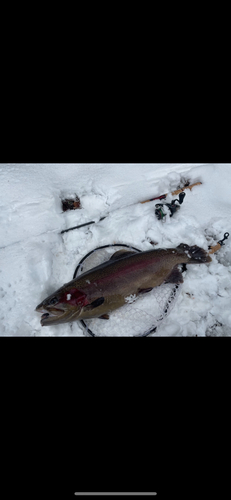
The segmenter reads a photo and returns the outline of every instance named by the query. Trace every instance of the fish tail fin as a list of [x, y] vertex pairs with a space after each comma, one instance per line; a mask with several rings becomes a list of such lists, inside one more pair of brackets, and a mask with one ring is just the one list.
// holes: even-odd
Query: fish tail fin
[[212, 261], [211, 257], [208, 255], [207, 251], [201, 248], [196, 245], [192, 246], [189, 246], [185, 244], [180, 244], [177, 248], [182, 249], [187, 256], [188, 258], [188, 263], [192, 263], [192, 264], [196, 263], [200, 264], [201, 263], [207, 263]]

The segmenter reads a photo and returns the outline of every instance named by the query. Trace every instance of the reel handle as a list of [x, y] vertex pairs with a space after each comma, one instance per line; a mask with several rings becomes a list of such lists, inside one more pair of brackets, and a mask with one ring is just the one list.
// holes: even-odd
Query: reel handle
[[179, 195], [179, 203], [182, 204], [184, 199], [186, 195], [186, 193], [185, 192], [181, 192]]

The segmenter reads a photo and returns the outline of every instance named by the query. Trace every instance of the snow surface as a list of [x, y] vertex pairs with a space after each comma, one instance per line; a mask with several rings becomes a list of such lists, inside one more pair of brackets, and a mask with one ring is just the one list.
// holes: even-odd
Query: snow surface
[[[77, 264], [87, 253], [99, 246], [119, 243], [133, 246], [142, 250], [157, 248], [173, 248], [182, 243], [199, 246], [205, 249], [222, 239], [225, 232], [230, 232], [230, 237], [222, 248], [213, 256], [210, 264], [190, 264], [183, 274], [184, 280], [171, 311], [152, 336], [231, 336], [231, 210], [230, 190], [231, 182], [231, 164], [0, 164], [0, 335], [15, 336], [86, 336], [79, 322], [45, 327], [40, 326], [41, 315], [35, 312], [35, 307], [58, 288], [72, 279]], [[193, 183], [201, 180], [203, 184], [186, 191], [184, 202], [178, 212], [171, 218], [167, 215], [164, 221], [158, 221], [155, 215], [155, 205], [158, 201], [143, 204], [139, 202], [176, 189], [183, 179]], [[79, 196], [83, 209], [62, 213], [61, 198]], [[96, 224], [60, 235], [61, 230], [89, 221], [96, 220]], [[134, 304], [126, 304], [118, 313], [122, 319], [127, 307], [138, 307], [139, 297]], [[99, 223], [98, 220], [105, 215], [109, 216]], [[167, 201], [171, 201], [173, 197], [169, 195]]]

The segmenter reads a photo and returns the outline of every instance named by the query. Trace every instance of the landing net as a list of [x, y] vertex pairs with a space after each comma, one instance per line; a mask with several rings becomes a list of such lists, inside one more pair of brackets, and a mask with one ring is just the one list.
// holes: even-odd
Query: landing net
[[[138, 337], [147, 336], [155, 332], [160, 324], [171, 311], [174, 306], [176, 297], [180, 289], [180, 285], [168, 283], [156, 287], [151, 291], [138, 297], [130, 296], [126, 298], [127, 304], [109, 314], [110, 319], [106, 320], [95, 318], [87, 320], [80, 320], [85, 334], [89, 336], [126, 337]], [[73, 278], [74, 279], [83, 273], [109, 260], [115, 252], [124, 248], [138, 252], [142, 250], [123, 244], [116, 244], [99, 247], [89, 253], [81, 260], [76, 269]]]

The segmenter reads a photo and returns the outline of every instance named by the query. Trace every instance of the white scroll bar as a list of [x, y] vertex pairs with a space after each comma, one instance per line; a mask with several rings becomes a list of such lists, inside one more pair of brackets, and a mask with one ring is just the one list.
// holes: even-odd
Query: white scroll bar
[[75, 492], [74, 494], [78, 496], [121, 496], [150, 496], [157, 495], [157, 492]]

